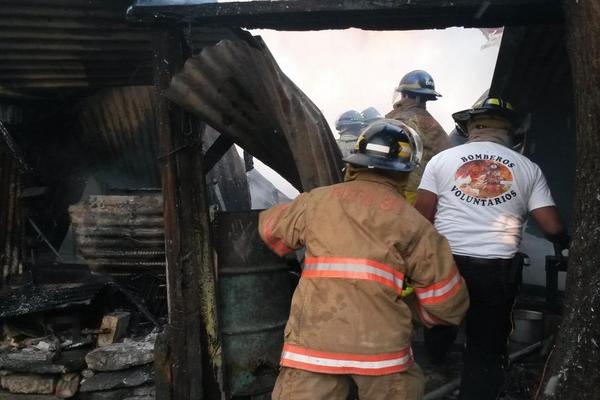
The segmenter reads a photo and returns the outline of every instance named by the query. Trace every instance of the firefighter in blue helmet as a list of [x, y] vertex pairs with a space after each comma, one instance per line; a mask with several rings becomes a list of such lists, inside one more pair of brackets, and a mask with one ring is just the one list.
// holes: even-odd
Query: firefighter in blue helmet
[[416, 192], [424, 169], [427, 163], [433, 156], [449, 147], [449, 142], [447, 134], [441, 126], [426, 109], [426, 101], [436, 101], [442, 95], [436, 91], [433, 79], [426, 71], [416, 70], [405, 74], [394, 91], [393, 104], [393, 110], [387, 114], [386, 118], [399, 120], [417, 131], [423, 141], [424, 149], [422, 161], [419, 167], [412, 173], [407, 186], [405, 194], [408, 201], [413, 204], [416, 197]]
[[349, 156], [354, 148], [357, 139], [365, 125], [363, 115], [357, 111], [353, 110], [348, 110], [339, 116], [335, 123], [335, 127], [340, 136], [336, 141], [344, 158]]
[[383, 118], [383, 117], [379, 112], [378, 110], [373, 107], [369, 107], [367, 108], [361, 112], [361, 114], [364, 120], [365, 125], [368, 125], [378, 120]]
[[264, 242], [281, 257], [304, 246], [305, 260], [301, 278], [293, 296], [289, 319], [286, 325], [280, 372], [272, 396], [272, 400], [344, 400], [348, 398], [350, 383], [355, 382], [360, 400], [422, 400], [424, 384], [422, 373], [414, 361], [410, 347], [412, 323], [410, 305], [398, 300], [406, 279], [415, 287], [415, 308], [426, 324], [459, 324], [468, 306], [467, 290], [456, 268], [446, 241], [403, 197], [403, 183], [419, 162], [422, 148], [416, 131], [398, 121], [381, 119], [367, 126], [360, 135], [353, 153], [344, 159], [349, 164], [345, 182], [330, 186], [321, 187], [300, 195], [290, 204], [276, 206], [260, 213], [259, 232]]

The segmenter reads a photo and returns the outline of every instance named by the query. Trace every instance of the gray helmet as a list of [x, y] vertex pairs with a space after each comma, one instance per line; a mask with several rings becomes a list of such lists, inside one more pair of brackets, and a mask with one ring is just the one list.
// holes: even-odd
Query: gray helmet
[[400, 121], [388, 119], [380, 119], [366, 127], [362, 132], [357, 141], [353, 153], [344, 159], [347, 163], [370, 168], [392, 171], [410, 172], [415, 169], [422, 157], [423, 147], [420, 137], [414, 130]]
[[348, 110], [339, 116], [335, 123], [335, 127], [338, 132], [347, 131], [356, 133], [357, 136], [360, 132], [360, 131], [364, 126], [364, 120], [362, 114], [354, 110]]
[[361, 113], [362, 116], [365, 124], [367, 125], [379, 119], [382, 119], [383, 117], [379, 112], [378, 110], [373, 107], [369, 107], [364, 110]]
[[424, 101], [433, 100], [437, 100], [437, 97], [441, 97], [442, 95], [436, 91], [434, 81], [431, 75], [425, 71], [421, 70], [415, 70], [404, 75], [395, 91], [393, 102], [395, 103], [400, 93], [407, 93], [421, 97]]

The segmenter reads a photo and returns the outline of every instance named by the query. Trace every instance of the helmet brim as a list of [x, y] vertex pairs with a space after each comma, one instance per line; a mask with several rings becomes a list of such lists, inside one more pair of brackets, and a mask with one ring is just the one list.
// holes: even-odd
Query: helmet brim
[[456, 112], [452, 114], [452, 117], [456, 123], [462, 127], [466, 128], [466, 124], [473, 118], [477, 116], [495, 116], [503, 118], [507, 120], [514, 125], [517, 119], [517, 115], [514, 111], [496, 110], [479, 108], [477, 109], [468, 109]]
[[414, 170], [414, 166], [397, 160], [392, 160], [382, 159], [364, 154], [354, 153], [342, 159], [344, 161], [351, 164], [365, 167], [390, 171], [406, 172], [410, 172]]
[[434, 99], [438, 97], [442, 97], [442, 94], [432, 89], [424, 88], [404, 88], [400, 85], [396, 90], [400, 92], [411, 93], [411, 94], [431, 96], [433, 101]]

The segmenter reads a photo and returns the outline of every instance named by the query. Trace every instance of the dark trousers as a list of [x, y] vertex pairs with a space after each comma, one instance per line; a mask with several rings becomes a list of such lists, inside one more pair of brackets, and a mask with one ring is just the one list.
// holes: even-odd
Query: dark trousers
[[[508, 338], [512, 329], [511, 311], [520, 285], [521, 269], [522, 264], [519, 256], [511, 260], [492, 260], [455, 256], [455, 260], [461, 274], [465, 279], [470, 297], [470, 306], [466, 318], [466, 346], [460, 391], [460, 400], [495, 400], [503, 387], [507, 356]], [[425, 339], [429, 355], [438, 361], [443, 358], [456, 337], [456, 329], [449, 327], [437, 327], [426, 331]]]

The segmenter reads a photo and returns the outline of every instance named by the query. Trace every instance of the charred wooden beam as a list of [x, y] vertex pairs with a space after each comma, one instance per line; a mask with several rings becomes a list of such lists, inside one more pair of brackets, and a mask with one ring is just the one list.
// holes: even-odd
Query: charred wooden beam
[[490, 27], [558, 22], [562, 20], [562, 12], [559, 0], [394, 0], [345, 0], [331, 1], [313, 0], [291, 1], [263, 1], [195, 4], [178, 5], [173, 2], [161, 0], [138, 0], [137, 4], [129, 9], [127, 15], [130, 21], [147, 23], [176, 21], [208, 26], [244, 27], [249, 29], [304, 30], [341, 29], [353, 27], [372, 30], [440, 29], [454, 26], [475, 27]]
[[3, 292], [2, 305], [0, 309], [0, 318], [6, 318], [35, 313], [42, 313], [51, 310], [73, 306], [81, 304], [89, 304], [94, 296], [107, 284], [107, 278], [100, 276], [95, 276], [81, 283], [73, 284], [55, 284], [36, 286], [24, 285], [14, 290]]
[[24, 225], [20, 199], [22, 188], [22, 175], [30, 170], [16, 144], [4, 126], [0, 122], [0, 289], [14, 278], [22, 274], [21, 261], [21, 255], [23, 244]]
[[20, 150], [12, 137], [4, 125], [0, 121], [0, 136], [2, 144], [6, 147], [7, 151], [11, 154], [13, 158], [18, 164], [20, 168], [21, 172], [26, 172], [31, 171], [25, 160]]
[[212, 170], [212, 169], [225, 154], [234, 144], [233, 139], [228, 136], [221, 134], [213, 143], [204, 155], [204, 172], [207, 173]]
[[184, 56], [186, 49], [181, 33], [172, 29], [156, 32], [154, 62], [155, 84], [159, 97], [157, 108], [162, 186], [164, 201], [164, 218], [166, 249], [169, 314], [169, 346], [170, 384], [170, 398], [179, 400], [204, 399], [203, 376], [203, 347], [209, 350], [214, 367], [218, 364], [217, 350], [218, 346], [215, 285], [215, 277], [209, 233], [209, 224], [205, 194], [205, 182], [202, 159], [200, 127], [184, 110], [165, 99], [164, 93], [174, 72], [183, 66]]

